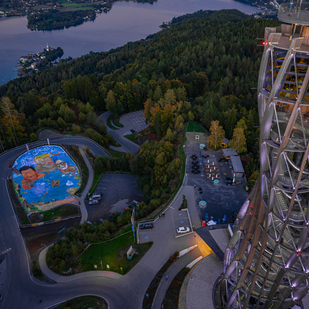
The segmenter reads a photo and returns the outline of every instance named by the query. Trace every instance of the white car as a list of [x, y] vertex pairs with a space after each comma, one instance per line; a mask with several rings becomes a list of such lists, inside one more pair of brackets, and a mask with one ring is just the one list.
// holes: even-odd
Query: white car
[[177, 233], [181, 234], [182, 233], [186, 233], [190, 231], [190, 228], [188, 227], [180, 227], [178, 228], [177, 229]]
[[94, 199], [89, 199], [89, 205], [99, 204], [98, 203], [100, 202], [98, 200]]

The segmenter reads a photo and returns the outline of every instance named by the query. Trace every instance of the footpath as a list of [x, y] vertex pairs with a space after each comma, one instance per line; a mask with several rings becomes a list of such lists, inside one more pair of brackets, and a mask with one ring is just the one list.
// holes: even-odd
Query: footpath
[[62, 276], [58, 274], [55, 273], [49, 269], [46, 263], [46, 254], [48, 250], [48, 247], [41, 251], [41, 252], [39, 256], [39, 264], [42, 271], [45, 275], [54, 281], [58, 283], [64, 283], [71, 282], [75, 280], [78, 280], [91, 277], [91, 278], [98, 277], [103, 277], [116, 280], [122, 277], [120, 274], [109, 271], [89, 271], [73, 275], [67, 276]]
[[[155, 295], [152, 306], [152, 309], [160, 309], [166, 293], [171, 283], [177, 274], [185, 267], [189, 264], [196, 259], [201, 256], [201, 252], [197, 246], [196, 248], [178, 259], [175, 263], [172, 264], [163, 276]], [[168, 276], [168, 278], [166, 281], [166, 276]]]
[[87, 167], [89, 172], [88, 179], [87, 183], [82, 193], [81, 199], [80, 197], [79, 200], [79, 204], [82, 216], [81, 223], [80, 221], [81, 224], [87, 221], [88, 215], [87, 209], [85, 205], [85, 198], [91, 187], [93, 183], [94, 177], [94, 171], [92, 166], [87, 155], [86, 154], [83, 147], [79, 146], [79, 150], [82, 156]]

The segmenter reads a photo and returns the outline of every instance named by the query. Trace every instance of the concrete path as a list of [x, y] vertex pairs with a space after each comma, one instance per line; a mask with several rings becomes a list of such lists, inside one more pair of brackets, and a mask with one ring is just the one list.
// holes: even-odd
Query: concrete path
[[[85, 205], [85, 198], [91, 187], [93, 182], [94, 176], [94, 171], [90, 162], [84, 150], [84, 146], [79, 146], [79, 150], [81, 154], [88, 169], [89, 173], [88, 180], [86, 185], [82, 193], [82, 195], [79, 199], [79, 205], [81, 212], [82, 216], [81, 220], [81, 224], [87, 221], [88, 215], [87, 209]], [[45, 275], [56, 282], [67, 282], [73, 279], [68, 279], [75, 276], [62, 277], [67, 278], [66, 281], [60, 281], [63, 280], [61, 276], [51, 271], [48, 267], [46, 263], [46, 255], [48, 248], [46, 248], [40, 252], [39, 259], [39, 264], [42, 271]]]
[[80, 197], [79, 199], [80, 204], [80, 208], [82, 215], [81, 224], [87, 221], [88, 216], [87, 209], [85, 205], [85, 199], [93, 183], [94, 177], [94, 171], [89, 159], [84, 150], [84, 147], [80, 146], [79, 145], [79, 150], [81, 154], [88, 169], [89, 173], [88, 177], [88, 181], [82, 193], [81, 199]]
[[196, 233], [203, 239], [219, 258], [223, 261], [224, 257], [224, 252], [222, 251], [223, 247], [218, 245], [220, 243], [225, 242], [223, 243], [228, 243], [228, 234], [211, 234], [210, 232], [214, 229], [223, 229], [221, 228], [227, 229], [227, 224], [221, 224], [219, 225], [202, 227], [202, 228], [196, 230]]
[[[186, 307], [180, 306], [180, 308], [197, 309], [214, 308], [213, 303], [212, 291], [214, 284], [216, 280], [223, 270], [223, 264], [218, 258], [211, 254], [198, 263], [194, 268], [192, 272], [187, 280], [187, 286], [186, 293], [180, 293], [180, 298], [179, 303], [186, 304]], [[185, 297], [185, 300], [182, 298]]]
[[83, 272], [78, 274], [66, 276], [57, 274], [50, 270], [47, 265], [46, 260], [46, 254], [48, 250], [49, 247], [46, 247], [46, 248], [42, 250], [39, 256], [39, 261], [40, 267], [43, 273], [48, 277], [54, 281], [60, 283], [65, 283], [70, 282], [81, 279], [88, 278], [96, 278], [94, 277], [102, 278], [102, 277], [110, 279], [116, 280], [122, 277], [123, 276], [119, 274], [114, 272], [108, 271], [91, 271]]
[[127, 151], [125, 148], [121, 146], [122, 147], [118, 147], [111, 145], [108, 147], [113, 150], [121, 152], [126, 153]]
[[[172, 264], [163, 276], [156, 293], [153, 301], [152, 308], [153, 309], [161, 309], [161, 305], [164, 299], [164, 298], [169, 286], [176, 275], [187, 265], [194, 260], [200, 256], [201, 256], [201, 253], [198, 247], [196, 248], [185, 255], [181, 257]], [[167, 281], [166, 279], [166, 274], [168, 277]]]

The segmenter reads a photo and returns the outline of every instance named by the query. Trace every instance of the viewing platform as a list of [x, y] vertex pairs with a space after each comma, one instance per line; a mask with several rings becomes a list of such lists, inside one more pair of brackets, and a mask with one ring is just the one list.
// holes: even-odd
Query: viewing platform
[[296, 24], [300, 25], [309, 26], [309, 1], [304, 2], [298, 0], [297, 2], [293, 3], [286, 3], [282, 4], [279, 6], [278, 15], [278, 19], [283, 22], [291, 24]]

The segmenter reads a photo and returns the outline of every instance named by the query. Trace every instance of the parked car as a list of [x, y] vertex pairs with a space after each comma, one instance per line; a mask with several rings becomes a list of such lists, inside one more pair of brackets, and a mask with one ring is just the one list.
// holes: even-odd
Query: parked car
[[186, 233], [190, 231], [190, 228], [188, 227], [180, 227], [178, 228], [177, 229], [177, 233], [181, 234], [182, 233]]
[[226, 162], [227, 160], [226, 159], [222, 157], [222, 158], [219, 159], [219, 162]]
[[229, 177], [226, 177], [226, 184], [228, 185], [232, 185], [233, 183], [233, 179]]
[[137, 132], [133, 129], [129, 130], [132, 132], [130, 133], [134, 133]]
[[152, 229], [153, 228], [153, 224], [151, 223], [143, 223], [145, 224], [140, 224], [139, 227], [141, 229]]
[[89, 199], [89, 205], [92, 205], [100, 203], [99, 202], [99, 200], [95, 199]]
[[140, 203], [135, 200], [134, 200], [130, 203], [129, 207], [133, 207], [132, 208], [134, 207], [138, 207], [139, 204]]
[[101, 200], [102, 197], [102, 193], [94, 193], [90, 198], [90, 200]]

